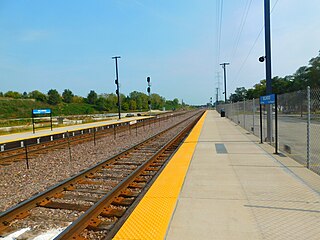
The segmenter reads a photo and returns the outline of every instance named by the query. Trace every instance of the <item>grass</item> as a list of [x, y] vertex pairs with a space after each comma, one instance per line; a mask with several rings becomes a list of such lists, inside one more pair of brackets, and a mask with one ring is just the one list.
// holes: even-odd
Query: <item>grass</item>
[[64, 103], [54, 106], [52, 106], [46, 103], [36, 101], [32, 99], [12, 99], [0, 98], [0, 122], [1, 126], [9, 126], [13, 125], [9, 122], [21, 123], [22, 125], [24, 122], [29, 121], [22, 118], [31, 118], [31, 113], [32, 109], [37, 109], [52, 108], [52, 116], [59, 116], [87, 114], [94, 114], [100, 112], [96, 111], [92, 105], [84, 103], [72, 103], [68, 104]]
[[4, 99], [0, 99], [0, 110], [1, 108], [0, 115], [0, 119], [9, 119], [24, 118], [31, 117], [31, 113], [32, 109], [43, 108], [48, 108], [49, 106], [50, 105], [46, 104], [29, 99], [10, 99], [12, 100]]
[[[97, 122], [90, 116], [83, 116], [87, 115], [99, 114], [107, 112], [100, 112], [95, 109], [93, 105], [88, 104], [84, 103], [61, 103], [55, 106], [50, 105], [46, 103], [40, 102], [33, 99], [13, 99], [0, 97], [0, 128], [20, 126], [19, 128], [12, 128], [9, 132], [4, 129], [0, 129], [0, 135], [23, 132], [28, 131], [32, 131], [32, 109], [39, 109], [52, 108], [52, 117], [62, 117], [67, 116], [71, 120], [82, 120], [82, 124], [83, 123]], [[57, 127], [56, 123], [53, 127]], [[43, 115], [44, 117], [49, 115]], [[65, 126], [64, 124], [59, 126]]]

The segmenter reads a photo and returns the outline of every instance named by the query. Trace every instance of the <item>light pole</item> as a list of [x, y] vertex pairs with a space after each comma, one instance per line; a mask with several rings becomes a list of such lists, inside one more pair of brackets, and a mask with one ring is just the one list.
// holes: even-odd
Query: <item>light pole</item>
[[222, 67], [224, 70], [224, 88], [225, 92], [224, 90], [225, 98], [225, 105], [227, 102], [227, 97], [226, 82], [226, 65], [228, 65], [231, 63], [222, 63], [219, 65], [222, 65]]
[[121, 115], [120, 111], [121, 107], [120, 100], [119, 82], [118, 75], [118, 68], [117, 59], [122, 57], [118, 56], [114, 56], [116, 57], [112, 57], [112, 59], [115, 59], [116, 73], [116, 78], [115, 83], [117, 87], [116, 92], [118, 100], [118, 104], [117, 102], [118, 108], [118, 118], [121, 119]]
[[[271, 66], [271, 49], [270, 18], [270, 0], [264, 0], [264, 8], [265, 28], [265, 50], [266, 70], [266, 95], [268, 95], [272, 94], [272, 87]], [[267, 140], [271, 142], [272, 142], [272, 106], [270, 103], [267, 107]]]

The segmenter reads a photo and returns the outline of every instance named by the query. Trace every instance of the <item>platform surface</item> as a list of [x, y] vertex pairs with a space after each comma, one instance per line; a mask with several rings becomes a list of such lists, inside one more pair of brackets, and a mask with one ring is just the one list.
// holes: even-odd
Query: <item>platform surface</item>
[[15, 141], [32, 138], [45, 136], [53, 134], [57, 134], [66, 132], [67, 131], [75, 131], [77, 130], [90, 128], [114, 124], [119, 123], [134, 121], [135, 120], [149, 118], [147, 117], [127, 117], [125, 118], [108, 120], [89, 123], [80, 124], [74, 125], [69, 125], [61, 127], [57, 127], [53, 126], [52, 132], [50, 128], [46, 129], [36, 130], [34, 134], [32, 130], [24, 132], [10, 134], [4, 135], [0, 135], [0, 144]]
[[[320, 239], [320, 177], [291, 159], [282, 155], [275, 155], [272, 147], [267, 144], [259, 144], [259, 139], [249, 133], [225, 118], [221, 118], [216, 111], [208, 111], [202, 123], [190, 134], [194, 138], [188, 138], [169, 163], [115, 237], [115, 239], [151, 239], [186, 240], [191, 239], [242, 239], [246, 240], [251, 239]], [[175, 188], [179, 189], [179, 194], [172, 193]], [[186, 168], [182, 171], [180, 165]], [[186, 161], [190, 157], [191, 163]], [[180, 176], [182, 172], [186, 176]], [[175, 187], [181, 183], [181, 187]]]
[[[289, 158], [273, 154], [274, 150], [266, 144], [260, 145], [256, 138], [227, 119], [219, 116], [217, 112], [209, 111], [206, 119], [192, 160], [173, 216], [165, 239], [171, 240], [182, 239], [247, 239], [320, 239], [320, 197], [319, 193], [320, 177]], [[216, 144], [223, 144], [226, 152], [220, 151]]]

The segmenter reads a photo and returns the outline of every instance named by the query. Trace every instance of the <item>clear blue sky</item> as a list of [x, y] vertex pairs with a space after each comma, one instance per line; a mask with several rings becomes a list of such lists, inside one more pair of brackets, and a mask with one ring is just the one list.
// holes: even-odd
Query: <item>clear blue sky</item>
[[[222, 93], [222, 68], [218, 64], [225, 61], [230, 62], [227, 70], [228, 88], [228, 95], [238, 87], [251, 87], [265, 77], [264, 65], [258, 62], [258, 57], [264, 55], [264, 33], [257, 38], [263, 24], [263, 0], [160, 0], [53, 0], [0, 0], [0, 91], [5, 92], [11, 90], [20, 92], [38, 90], [45, 93], [52, 89], [57, 89], [60, 93], [65, 89], [70, 89], [77, 95], [86, 96], [90, 90], [95, 90], [98, 94], [115, 92], [115, 65], [112, 56], [119, 55], [119, 76], [122, 93], [127, 94], [134, 90], [146, 92], [146, 76], [151, 77], [153, 91], [169, 99], [177, 98], [191, 104], [206, 104], [211, 96], [215, 99], [217, 83], [217, 72], [220, 72], [220, 88]], [[319, 40], [320, 36], [320, 5], [318, 0], [273, 0], [270, 5], [277, 3], [272, 13], [272, 42], [273, 76], [284, 76], [294, 73], [297, 68], [308, 63], [309, 59], [317, 55], [320, 48]], [[240, 32], [242, 22], [244, 26]]]

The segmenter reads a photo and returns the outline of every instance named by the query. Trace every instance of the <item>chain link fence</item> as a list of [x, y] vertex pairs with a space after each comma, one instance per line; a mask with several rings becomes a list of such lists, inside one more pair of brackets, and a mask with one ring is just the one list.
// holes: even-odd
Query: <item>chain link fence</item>
[[[320, 174], [320, 89], [311, 89], [310, 91], [305, 90], [278, 95], [278, 148], [303, 165]], [[260, 106], [259, 99], [253, 99], [235, 103], [218, 105], [216, 110], [219, 112], [224, 109], [226, 117], [248, 131], [260, 138]], [[267, 134], [267, 116], [266, 105], [262, 105], [262, 138], [265, 142]], [[272, 127], [273, 137], [270, 144], [274, 145], [275, 128], [274, 119], [275, 106], [273, 104], [273, 129]]]
[[320, 89], [311, 89], [310, 94], [310, 113], [311, 111], [310, 118], [311, 118], [310, 125], [310, 168], [315, 171], [315, 172], [320, 173]]

